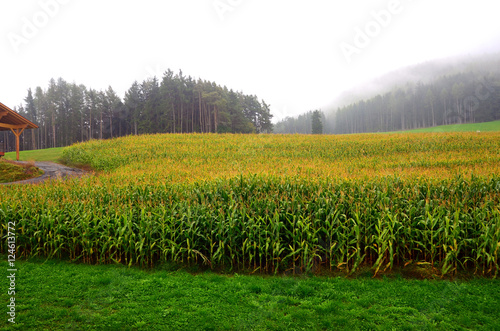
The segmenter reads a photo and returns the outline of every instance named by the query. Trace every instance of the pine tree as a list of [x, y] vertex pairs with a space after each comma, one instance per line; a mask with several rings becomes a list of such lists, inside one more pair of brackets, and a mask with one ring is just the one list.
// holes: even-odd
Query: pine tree
[[312, 134], [323, 134], [323, 130], [322, 115], [320, 111], [318, 110], [316, 110], [312, 112], [311, 120]]
[[[31, 87], [28, 91], [28, 95], [25, 99], [26, 104], [26, 108], [27, 118], [33, 122], [35, 123], [37, 122], [36, 109], [34, 99], [33, 97]], [[32, 144], [31, 149], [36, 150], [37, 149], [36, 144], [36, 134], [35, 130], [29, 130], [31, 133], [32, 140]]]

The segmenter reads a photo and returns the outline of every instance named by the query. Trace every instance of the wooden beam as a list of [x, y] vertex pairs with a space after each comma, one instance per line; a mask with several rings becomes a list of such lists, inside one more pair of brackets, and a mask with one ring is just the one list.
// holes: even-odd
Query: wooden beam
[[9, 129], [13, 130], [14, 129], [23, 129], [27, 128], [28, 124], [15, 125], [3, 123], [0, 123], [0, 127]]
[[[19, 145], [20, 136], [23, 132], [25, 128], [12, 129], [11, 127], [11, 130], [14, 134], [16, 138], [16, 158], [18, 162], [19, 160], [19, 149], [20, 149]], [[25, 126], [27, 126], [26, 124]]]
[[0, 119], [8, 114], [8, 112], [4, 110], [2, 112], [0, 109]]

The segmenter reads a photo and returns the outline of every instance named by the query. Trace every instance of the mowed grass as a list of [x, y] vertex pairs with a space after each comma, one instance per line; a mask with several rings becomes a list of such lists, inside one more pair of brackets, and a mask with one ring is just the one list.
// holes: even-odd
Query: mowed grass
[[[15, 330], [272, 330], [500, 330], [500, 280], [475, 279], [468, 281], [447, 281], [409, 280], [397, 277], [380, 280], [363, 277], [353, 280], [343, 278], [307, 277], [270, 277], [214, 274], [210, 272], [193, 274], [165, 266], [148, 271], [116, 265], [103, 265], [91, 266], [66, 262], [34, 260], [29, 262], [17, 262], [16, 295], [16, 325], [8, 325]], [[0, 291], [1, 302], [8, 302], [7, 291]], [[8, 327], [5, 315], [0, 321], [1, 328]], [[6, 257], [2, 257], [1, 268], [7, 269]]]
[[[49, 162], [60, 163], [62, 152], [64, 148], [60, 147], [61, 148], [55, 148], [36, 150], [24, 151], [20, 151], [20, 161], [28, 161], [45, 162]], [[5, 158], [12, 161], [16, 160], [16, 152], [9, 152], [5, 154]]]
[[500, 121], [493, 121], [491, 122], [460, 124], [446, 125], [427, 128], [410, 130], [404, 132], [409, 133], [428, 133], [451, 132], [478, 132], [476, 131], [485, 132], [496, 132], [500, 131]]

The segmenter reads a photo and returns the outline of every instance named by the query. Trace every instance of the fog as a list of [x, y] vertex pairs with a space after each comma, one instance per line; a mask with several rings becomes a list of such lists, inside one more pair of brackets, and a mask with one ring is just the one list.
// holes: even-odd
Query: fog
[[[360, 82], [351, 88], [344, 90], [334, 98], [322, 109], [327, 115], [332, 116], [339, 107], [343, 107], [358, 101], [371, 98], [377, 95], [392, 91], [396, 88], [404, 88], [406, 84], [429, 83], [443, 76], [469, 71], [482, 64], [487, 65], [491, 65], [491, 60], [500, 60], [500, 48], [492, 47], [465, 55], [437, 59], [397, 69], [368, 81]], [[496, 61], [497, 66], [500, 61]], [[494, 68], [498, 71], [500, 68]], [[486, 67], [482, 69], [488, 70]]]
[[[122, 97], [126, 89], [136, 80], [140, 81], [155, 75], [159, 77], [169, 68], [193, 77], [214, 81], [229, 88], [257, 96], [271, 105], [274, 121], [318, 108], [328, 109], [335, 99], [356, 87], [358, 91], [370, 91], [373, 87], [364, 84], [395, 70], [440, 58], [496, 51], [500, 40], [500, 28], [497, 22], [497, 1], [481, 0], [473, 2], [444, 0], [439, 2], [427, 0], [343, 1], [320, 0], [312, 2], [293, 0], [240, 0], [146, 1], [114, 0], [103, 1], [43, 0], [0, 2], [0, 10], [6, 14], [0, 25], [2, 53], [0, 92], [0, 101], [12, 108], [22, 103], [28, 88], [45, 87], [50, 78], [59, 78], [103, 90], [111, 85]], [[386, 81], [383, 85], [390, 86], [394, 82]], [[381, 89], [378, 81], [373, 88]]]

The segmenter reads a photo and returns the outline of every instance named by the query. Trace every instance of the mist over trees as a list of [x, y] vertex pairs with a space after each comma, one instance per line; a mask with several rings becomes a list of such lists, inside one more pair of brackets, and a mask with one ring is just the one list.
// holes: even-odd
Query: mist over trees
[[[77, 142], [81, 142], [93, 139], [105, 139], [134, 134], [177, 133], [270, 133], [273, 129], [270, 105], [253, 95], [247, 95], [220, 86], [213, 82], [184, 76], [182, 72], [175, 74], [169, 69], [159, 81], [156, 77], [141, 82], [134, 82], [122, 100], [112, 88], [100, 91], [85, 86], [67, 82], [61, 78], [57, 80], [51, 79], [46, 89], [38, 87], [33, 91], [29, 88], [24, 104], [13, 109], [40, 127], [36, 130], [28, 130], [21, 137], [21, 144], [24, 150], [67, 146]], [[15, 141], [11, 133], [6, 132], [0, 136], [8, 150], [13, 150]]]
[[316, 116], [320, 115], [320, 121], [322, 125], [322, 133], [326, 132], [325, 128], [325, 124], [327, 121], [324, 113], [319, 110], [310, 111], [295, 118], [293, 117], [288, 117], [274, 125], [274, 133], [283, 134], [313, 134], [313, 121], [314, 115], [316, 112]]
[[323, 134], [323, 130], [322, 115], [320, 111], [318, 110], [313, 111], [313, 112], [311, 116], [311, 120], [312, 134]]
[[[323, 116], [324, 134], [341, 134], [406, 130], [441, 125], [463, 123], [486, 122], [500, 119], [500, 54], [491, 54], [474, 58], [460, 58], [435, 61], [407, 68], [388, 74], [368, 85], [342, 94], [335, 109], [331, 108]], [[310, 133], [306, 128], [311, 125], [310, 112], [295, 118], [286, 118], [275, 125], [275, 133]]]
[[483, 122], [500, 120], [500, 75], [489, 75], [485, 76], [469, 72], [441, 78], [429, 84], [417, 83], [409, 83], [390, 92], [375, 97], [368, 100], [364, 100], [342, 108], [336, 112], [334, 133], [339, 134], [406, 130], [444, 125]]

